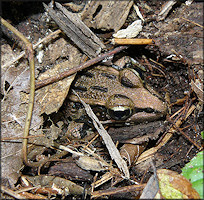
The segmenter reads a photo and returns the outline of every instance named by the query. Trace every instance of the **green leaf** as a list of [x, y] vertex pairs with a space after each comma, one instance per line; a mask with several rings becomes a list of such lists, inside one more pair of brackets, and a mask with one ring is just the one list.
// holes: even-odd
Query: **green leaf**
[[202, 131], [201, 134], [202, 139], [204, 139], [204, 131]]
[[203, 199], [204, 198], [203, 193], [203, 151], [201, 151], [188, 163], [185, 166], [182, 170], [182, 175], [186, 178], [192, 183], [192, 187], [199, 193], [201, 199]]

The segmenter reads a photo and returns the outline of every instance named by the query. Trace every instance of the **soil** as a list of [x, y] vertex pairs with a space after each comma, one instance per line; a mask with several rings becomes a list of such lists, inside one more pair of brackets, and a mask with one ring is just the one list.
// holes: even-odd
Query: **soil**
[[[131, 46], [125, 53], [134, 58], [144, 66], [146, 70], [144, 77], [145, 82], [150, 85], [165, 99], [169, 102], [169, 112], [167, 119], [182, 108], [187, 108], [193, 105], [197, 106], [193, 113], [185, 120], [179, 128], [188, 137], [198, 145], [202, 147], [201, 131], [203, 131], [203, 110], [198, 108], [199, 102], [196, 92], [192, 89], [191, 80], [195, 81], [198, 77], [197, 72], [202, 69], [203, 61], [203, 29], [195, 24], [203, 24], [203, 3], [199, 2], [194, 2], [188, 6], [183, 3], [177, 3], [169, 13], [164, 20], [158, 21], [156, 15], [163, 5], [163, 1], [152, 1], [148, 3], [152, 10], [141, 10], [144, 17], [148, 19], [145, 23], [142, 33], [138, 37], [143, 38], [147, 35], [155, 40], [156, 45], [144, 46]], [[47, 22], [45, 13], [42, 2], [2, 2], [2, 17], [8, 21], [13, 25], [34, 44], [41, 38], [45, 37], [48, 33], [57, 29], [57, 27], [53, 21]], [[177, 130], [166, 144], [158, 150], [154, 157], [154, 163], [157, 168], [166, 168], [181, 173], [181, 168], [193, 158], [200, 150], [179, 131]], [[69, 116], [64, 116], [63, 107], [65, 103], [59, 111], [51, 114], [42, 114], [43, 118], [43, 122], [39, 128], [47, 130], [43, 133], [51, 132], [53, 123], [57, 127], [58, 135], [49, 136], [54, 138], [66, 145], [67, 129], [69, 121]], [[56, 64], [64, 62], [71, 54], [69, 55], [57, 46], [58, 37], [48, 44], [56, 42], [56, 46], [56, 51], [45, 53], [42, 64], [36, 57], [36, 78], [42, 73], [52, 68]], [[96, 173], [84, 170], [80, 171], [76, 165], [80, 178], [73, 177], [65, 172], [59, 172], [61, 164], [53, 169], [54, 163], [44, 167], [41, 172], [44, 174], [48, 173], [61, 176], [74, 181], [85, 188], [85, 181], [89, 185], [95, 174]], [[152, 174], [152, 170], [148, 163], [142, 163], [137, 165], [133, 165], [130, 170], [131, 177], [134, 181], [146, 183]], [[13, 52], [21, 52], [24, 45], [9, 31], [3, 28], [3, 34], [1, 40], [2, 45], [10, 45]], [[105, 158], [110, 160], [108, 153], [99, 137], [94, 143], [94, 147], [99, 149], [98, 153]], [[97, 36], [103, 41], [109, 41], [107, 37], [112, 32], [97, 30]], [[137, 19], [132, 8], [124, 25], [125, 27], [132, 22]], [[37, 175], [36, 169], [25, 167], [21, 174]], [[45, 149], [41, 156], [54, 155], [56, 150], [49, 148]], [[150, 140], [146, 148], [147, 149], [154, 147], [158, 144], [159, 140]], [[68, 142], [76, 147], [84, 142], [84, 138]], [[121, 187], [130, 184], [126, 181], [117, 184], [116, 187]], [[65, 46], [69, 45], [69, 39], [62, 34], [60, 36], [67, 42]], [[166, 130], [169, 130], [172, 126], [171, 122], [167, 120]], [[110, 187], [110, 181], [99, 188], [104, 189]], [[8, 88], [11, 83], [7, 82], [8, 86], [4, 86]], [[109, 199], [115, 199], [118, 197], [114, 196]], [[0, 97], [4, 97], [3, 90]], [[100, 177], [104, 172], [99, 172]], [[45, 51], [49, 49], [47, 44]], [[164, 131], [159, 137], [163, 137]], [[17, 186], [19, 182], [17, 182], [13, 185]], [[66, 155], [63, 158], [71, 157]], [[135, 195], [131, 194], [130, 199]], [[106, 46], [111, 47], [110, 43]], [[79, 51], [81, 58], [82, 52]], [[58, 124], [62, 121], [63, 125]]]

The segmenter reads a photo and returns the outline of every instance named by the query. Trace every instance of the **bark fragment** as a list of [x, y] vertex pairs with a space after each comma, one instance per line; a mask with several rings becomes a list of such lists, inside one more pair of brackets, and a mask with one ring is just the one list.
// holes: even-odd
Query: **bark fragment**
[[82, 21], [89, 27], [91, 27], [95, 29], [100, 29], [104, 31], [111, 30], [118, 31], [123, 25], [126, 19], [133, 4], [133, 0], [123, 1], [111, 1], [113, 0], [105, 1], [102, 0], [98, 1], [93, 0], [86, 4], [86, 5], [81, 15]]
[[58, 25], [69, 38], [84, 52], [87, 56], [92, 58], [99, 54], [101, 50], [105, 48], [105, 46], [95, 34], [83, 23], [77, 14], [70, 12], [66, 9], [61, 5], [61, 4], [57, 3], [56, 4], [57, 9], [55, 11], [53, 8], [49, 7], [45, 4], [43, 4], [46, 10], [52, 18]]

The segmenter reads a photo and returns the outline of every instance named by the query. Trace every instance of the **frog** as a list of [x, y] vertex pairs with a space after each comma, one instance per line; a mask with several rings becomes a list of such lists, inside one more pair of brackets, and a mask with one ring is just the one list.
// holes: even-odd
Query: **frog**
[[[114, 123], [136, 124], [137, 123], [154, 121], [165, 116], [167, 112], [167, 106], [158, 93], [148, 85], [144, 81], [139, 72], [135, 68], [131, 67], [121, 67], [117, 68], [110, 66], [100, 64], [85, 70], [77, 75], [73, 83], [72, 87], [77, 93], [84, 102], [90, 105], [97, 110], [97, 107], [99, 111], [96, 111], [103, 121], [108, 120]], [[79, 103], [80, 102], [77, 96], [71, 91], [68, 97], [71, 102]]]

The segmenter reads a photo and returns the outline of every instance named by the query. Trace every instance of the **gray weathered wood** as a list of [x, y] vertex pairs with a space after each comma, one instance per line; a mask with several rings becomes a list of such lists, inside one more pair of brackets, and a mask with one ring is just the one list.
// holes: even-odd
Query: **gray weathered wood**
[[56, 2], [56, 5], [57, 9], [55, 10], [52, 8], [43, 3], [44, 6], [46, 10], [52, 18], [68, 37], [89, 57], [91, 58], [95, 57], [100, 53], [102, 49], [105, 49], [105, 46], [95, 34], [83, 23], [77, 14], [70, 12], [60, 4]]
[[86, 3], [86, 4], [81, 14], [81, 18], [84, 23], [89, 27], [91, 27], [95, 29], [100, 29], [106, 31], [113, 30], [117, 32], [124, 24], [126, 19], [133, 4], [132, 0], [119, 1], [109, 0], [91, 0]]

